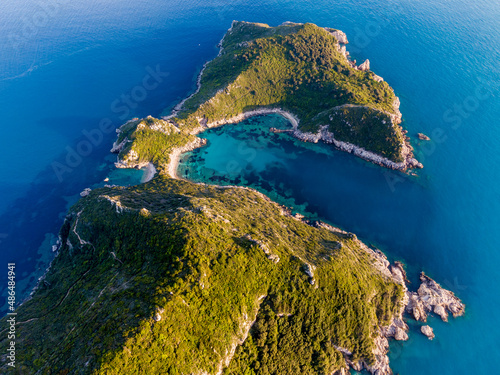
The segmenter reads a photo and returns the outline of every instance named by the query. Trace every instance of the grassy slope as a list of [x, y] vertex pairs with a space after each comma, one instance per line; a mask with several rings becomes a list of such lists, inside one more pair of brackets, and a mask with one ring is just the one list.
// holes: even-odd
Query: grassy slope
[[[18, 332], [16, 373], [65, 374], [172, 374], [208, 372], [213, 374], [233, 343], [244, 338], [243, 326], [257, 318], [248, 338], [238, 349], [226, 373], [235, 374], [322, 374], [341, 367], [344, 360], [333, 344], [349, 348], [358, 357], [370, 358], [377, 325], [385, 323], [394, 310], [402, 291], [398, 286], [382, 277], [371, 265], [372, 259], [360, 248], [355, 236], [314, 228], [283, 214], [280, 207], [254, 192], [238, 188], [224, 189], [158, 177], [147, 184], [125, 189], [107, 188], [96, 190], [73, 207], [61, 231], [65, 243], [46, 278], [31, 300], [18, 309]], [[252, 240], [260, 240], [281, 261], [273, 262]], [[304, 269], [305, 262], [315, 266], [315, 286], [311, 285]], [[6, 335], [1, 334], [0, 351], [6, 353]], [[154, 320], [157, 313], [161, 313], [161, 321]]]
[[[394, 92], [386, 82], [376, 82], [373, 78], [373, 73], [360, 71], [351, 67], [343, 55], [338, 51], [335, 38], [322, 28], [312, 24], [298, 25], [284, 25], [273, 28], [266, 25], [241, 22], [236, 22], [223, 40], [223, 53], [207, 65], [201, 79], [201, 90], [185, 102], [184, 109], [174, 120], [188, 129], [198, 126], [198, 118], [205, 118], [210, 122], [232, 117], [248, 110], [265, 107], [280, 107], [293, 113], [299, 117], [301, 131], [317, 131], [320, 125], [329, 125], [329, 129], [337, 139], [355, 144], [385, 156], [394, 161], [402, 161], [401, 152], [403, 137], [399, 126], [393, 126], [387, 113], [393, 113]], [[355, 129], [342, 121], [331, 121], [326, 117], [317, 115], [343, 104], [356, 104], [370, 107], [366, 116], [352, 115], [358, 119]], [[379, 113], [373, 117], [374, 109]]]

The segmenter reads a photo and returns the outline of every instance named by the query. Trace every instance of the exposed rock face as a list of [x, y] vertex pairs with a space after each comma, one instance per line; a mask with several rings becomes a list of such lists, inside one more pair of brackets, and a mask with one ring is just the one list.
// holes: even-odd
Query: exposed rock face
[[424, 306], [417, 293], [408, 292], [409, 299], [409, 303], [406, 307], [407, 312], [413, 315], [414, 319], [418, 321], [421, 321], [426, 322], [427, 320], [427, 313]]
[[85, 188], [80, 194], [81, 197], [84, 197], [89, 195], [91, 191], [91, 189], [89, 188]]
[[359, 65], [357, 69], [361, 71], [369, 71], [370, 69], [370, 63], [368, 59], [366, 59], [363, 63]]
[[405, 341], [409, 338], [407, 333], [408, 327], [406, 323], [403, 320], [399, 319], [394, 319], [392, 324], [390, 326], [382, 328], [382, 331], [385, 337], [391, 337], [398, 341]]
[[400, 99], [396, 96], [395, 95], [392, 105], [393, 109], [395, 114], [393, 116], [391, 113], [391, 120], [392, 120], [394, 124], [400, 124], [402, 121], [402, 115], [400, 111]]
[[114, 142], [112, 147], [110, 151], [112, 153], [117, 153], [121, 152], [127, 143], [128, 141], [128, 137], [124, 138], [122, 142], [118, 143], [117, 142], [117, 141]]
[[[376, 259], [374, 266], [402, 286], [405, 296], [401, 302], [401, 311], [394, 316], [390, 325], [386, 327], [380, 327], [380, 333], [375, 339], [375, 347], [373, 353], [375, 357], [374, 363], [370, 365], [363, 361], [354, 362], [351, 360], [352, 352], [347, 349], [335, 346], [345, 357], [347, 365], [357, 371], [366, 370], [374, 375], [392, 375], [393, 373], [389, 365], [389, 359], [387, 355], [389, 347], [388, 337], [397, 340], [408, 340], [408, 326], [403, 319], [404, 309], [413, 314], [416, 320], [426, 320], [428, 311], [440, 315], [443, 320], [447, 320], [448, 310], [455, 317], [464, 314], [464, 304], [450, 291], [444, 289], [432, 279], [422, 273], [420, 278], [422, 283], [419, 288], [417, 293], [408, 291], [406, 284], [408, 282], [402, 263], [396, 262], [392, 266], [383, 253], [377, 250], [373, 250], [365, 246], [367, 251], [371, 253]], [[433, 330], [429, 325], [421, 326], [421, 332], [431, 340], [435, 337]]]
[[175, 126], [174, 126], [172, 122], [161, 119], [156, 119], [151, 116], [147, 116], [144, 121], [137, 126], [137, 130], [146, 129], [157, 131], [161, 132], [167, 135], [174, 133], [178, 133], [181, 131]]
[[453, 292], [444, 289], [437, 283], [422, 272], [421, 277], [420, 275], [421, 284], [417, 292], [409, 292], [409, 302], [406, 309], [416, 320], [425, 321], [427, 320], [427, 314], [430, 312], [434, 312], [435, 314], [440, 316], [443, 321], [448, 321], [448, 311], [455, 317], [463, 315], [465, 311], [465, 305], [455, 296]]
[[115, 163], [115, 167], [118, 168], [133, 168], [140, 169], [145, 167], [149, 164], [148, 160], [144, 161], [140, 161], [139, 159], [139, 155], [135, 150], [131, 149], [130, 151], [119, 160]]
[[309, 281], [311, 285], [315, 285], [314, 273], [315, 267], [315, 266], [305, 262], [304, 267], [304, 271], [309, 277]]
[[393, 373], [390, 367], [388, 358], [389, 342], [388, 338], [392, 338], [396, 340], [408, 340], [408, 326], [403, 320], [403, 315], [407, 301], [406, 275], [403, 266], [400, 262], [396, 262], [392, 266], [385, 255], [380, 250], [374, 250], [363, 244], [363, 248], [375, 258], [373, 266], [389, 278], [402, 286], [405, 296], [402, 300], [399, 311], [393, 318], [391, 324], [385, 327], [379, 327], [379, 335], [374, 339], [375, 347], [373, 351], [375, 359], [374, 363], [370, 365], [364, 361], [358, 361], [354, 362], [351, 360], [352, 352], [347, 349], [335, 346], [344, 356], [348, 366], [357, 371], [361, 371], [364, 369], [375, 375], [392, 375]]
[[377, 375], [392, 375], [393, 373], [389, 365], [389, 359], [387, 355], [389, 348], [388, 338], [381, 336], [379, 336], [374, 340], [375, 344], [375, 348], [373, 352], [375, 356], [375, 363], [371, 366], [365, 363], [364, 364], [364, 368], [372, 374]]
[[[403, 288], [404, 296], [402, 300], [399, 312], [393, 319], [390, 325], [386, 327], [382, 327], [381, 330], [382, 333], [385, 338], [389, 338], [391, 337], [398, 341], [405, 341], [409, 338], [407, 333], [409, 329], [407, 324], [403, 321], [403, 315], [405, 307], [408, 303], [408, 290], [406, 284], [406, 274], [403, 267], [403, 264], [399, 262], [395, 262], [395, 264], [388, 267], [390, 271], [391, 277], [396, 283], [400, 284]], [[381, 256], [383, 256], [389, 264], [384, 254], [380, 252]]]
[[252, 238], [250, 234], [245, 234], [244, 238], [254, 243], [265, 253], [267, 258], [275, 263], [279, 263], [280, 259], [278, 255], [272, 253], [267, 245], [263, 242], [259, 240]]
[[335, 372], [333, 375], [349, 375], [350, 373], [348, 367], [344, 367], [346, 368], [343, 368]]
[[423, 164], [419, 162], [414, 158], [411, 158], [407, 160], [409, 168], [416, 168], [421, 169], [423, 168]]
[[431, 340], [435, 337], [435, 333], [434, 335], [433, 330], [430, 326], [427, 325], [425, 325], [421, 327], [421, 332]]
[[343, 31], [331, 28], [325, 28], [326, 32], [327, 31], [333, 36], [337, 39], [338, 43], [343, 44], [348, 44], [348, 40], [346, 35]]
[[422, 140], [428, 141], [431, 139], [428, 136], [422, 133], [419, 133], [417, 134], [419, 139]]
[[341, 46], [339, 50], [342, 55], [346, 58], [348, 57], [349, 53], [348, 53], [345, 45], [343, 46]]

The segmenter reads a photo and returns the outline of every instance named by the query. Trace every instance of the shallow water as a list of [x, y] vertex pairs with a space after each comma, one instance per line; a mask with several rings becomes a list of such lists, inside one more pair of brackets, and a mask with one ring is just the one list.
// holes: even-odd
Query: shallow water
[[[52, 258], [51, 247], [68, 207], [77, 200], [82, 189], [101, 183], [112, 174], [123, 183], [121, 171], [112, 172], [115, 157], [108, 154], [115, 136], [114, 128], [133, 116], [160, 115], [193, 90], [196, 74], [204, 62], [218, 54], [215, 47], [233, 19], [266, 22], [274, 26], [284, 21], [311, 22], [344, 30], [350, 40], [348, 49], [359, 62], [369, 57], [372, 70], [388, 81], [401, 99], [401, 110], [411, 136], [420, 131], [430, 135], [433, 142], [415, 144], [418, 158], [426, 165], [417, 178], [408, 179], [320, 145], [304, 145], [257, 129], [258, 137], [226, 128], [213, 136], [196, 168], [209, 168], [216, 178], [239, 178], [242, 185], [255, 183], [272, 190], [272, 197], [331, 221], [385, 250], [391, 257], [405, 260], [413, 277], [422, 269], [459, 295], [467, 304], [467, 316], [445, 324], [431, 319], [437, 338], [431, 343], [419, 334], [412, 334], [409, 343], [392, 343], [391, 360], [395, 371], [404, 374], [479, 374], [496, 373], [500, 318], [492, 312], [500, 305], [498, 264], [500, 260], [497, 230], [500, 225], [499, 158], [496, 145], [500, 132], [496, 124], [499, 111], [500, 9], [497, 0], [373, 1], [231, 1], [169, 1], [91, 0], [30, 2], [7, 0], [0, 3], [0, 96], [2, 140], [2, 161], [0, 165], [0, 258], [3, 263], [17, 262], [19, 300], [28, 294]], [[143, 95], [143, 79], [159, 68], [158, 85]], [[0, 272], [0, 281], [4, 305], [6, 272]], [[110, 120], [100, 138], [95, 131]], [[62, 174], [56, 163], [69, 167]]]
[[[450, 356], [459, 353], [464, 366], [473, 359], [474, 348], [495, 344], [495, 337], [490, 335], [491, 327], [484, 322], [489, 310], [481, 310], [484, 302], [479, 276], [482, 270], [477, 268], [477, 253], [465, 244], [472, 239], [465, 233], [460, 233], [451, 243], [446, 232], [453, 228], [453, 221], [445, 227], [437, 228], [440, 202], [436, 200], [436, 187], [428, 174], [421, 170], [417, 176], [411, 177], [379, 168], [345, 153], [335, 150], [329, 145], [303, 143], [286, 134], [274, 134], [269, 131], [270, 127], [288, 127], [287, 121], [278, 115], [254, 117], [239, 124], [209, 130], [199, 135], [208, 140], [207, 146], [184, 154], [178, 168], [178, 175], [194, 181], [218, 184], [250, 186], [311, 219], [323, 219], [359, 235], [365, 242], [383, 249], [391, 260], [400, 260], [407, 264], [409, 278], [416, 288], [420, 271], [424, 271], [439, 281], [444, 287], [452, 290], [467, 303], [467, 316], [445, 324], [435, 317], [428, 319], [438, 338], [431, 342], [419, 333], [420, 324], [410, 320], [410, 340], [404, 343], [392, 342], [391, 358], [395, 369], [401, 368], [402, 373], [428, 373], [430, 367], [440, 373], [462, 373], [456, 369], [448, 372], [450, 364], [437, 360], [445, 353]], [[469, 357], [461, 351], [466, 341], [473, 349]], [[425, 362], [417, 366], [410, 363], [427, 357], [432, 363]], [[481, 371], [490, 369], [491, 364], [484, 362]], [[498, 298], [493, 289], [491, 299]]]

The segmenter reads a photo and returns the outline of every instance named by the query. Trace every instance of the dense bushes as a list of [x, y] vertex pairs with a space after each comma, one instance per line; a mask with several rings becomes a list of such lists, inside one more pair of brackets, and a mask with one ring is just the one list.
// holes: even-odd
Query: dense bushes
[[[399, 287], [379, 274], [371, 265], [372, 260], [353, 237], [312, 227], [282, 214], [281, 208], [257, 193], [238, 188], [224, 189], [158, 177], [149, 183], [135, 187], [95, 190], [75, 206], [62, 232], [65, 243], [40, 289], [18, 311], [18, 353], [21, 373], [79, 373], [126, 374], [143, 373], [176, 374], [203, 371], [215, 373], [233, 345], [238, 346], [226, 374], [316, 374], [327, 373], [342, 366], [343, 358], [333, 345], [349, 348], [355, 356], [370, 359], [374, 335], [379, 325], [384, 324], [395, 311], [401, 291]], [[315, 266], [313, 286], [305, 270], [305, 262]], [[264, 249], [280, 258], [278, 264], [270, 259]], [[245, 341], [248, 329], [255, 319], [254, 325]]]
[[[401, 146], [403, 139], [400, 128], [392, 124], [387, 113], [393, 113], [394, 92], [385, 81], [378, 82], [373, 79], [373, 73], [354, 69], [339, 50], [335, 38], [325, 30], [312, 24], [298, 25], [284, 25], [274, 28], [263, 25], [240, 22], [235, 24], [223, 43], [223, 53], [207, 65], [201, 78], [201, 90], [185, 103], [184, 109], [175, 121], [189, 129], [198, 126], [198, 118], [206, 118], [209, 122], [232, 117], [245, 111], [263, 107], [280, 107], [297, 115], [300, 120], [300, 128], [305, 131], [317, 131], [320, 125], [329, 125], [337, 139], [353, 143], [397, 161], [401, 161]], [[346, 125], [336, 119], [332, 121], [319, 114], [345, 104], [365, 105], [367, 111], [378, 112], [378, 116], [371, 116], [371, 122], [359, 122], [355, 125], [361, 130], [352, 134]], [[380, 133], [382, 118], [390, 121], [384, 132]], [[351, 117], [358, 117], [356, 112]]]

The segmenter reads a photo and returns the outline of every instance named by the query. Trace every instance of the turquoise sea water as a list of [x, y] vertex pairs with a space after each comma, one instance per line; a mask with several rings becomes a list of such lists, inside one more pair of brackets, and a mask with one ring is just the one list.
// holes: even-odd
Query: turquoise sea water
[[391, 364], [400, 374], [495, 374], [500, 354], [500, 319], [495, 312], [500, 306], [500, 273], [496, 272], [500, 259], [498, 232], [500, 225], [500, 157], [497, 153], [500, 68], [500, 5], [496, 0], [376, 1], [216, 1], [44, 0], [38, 3], [8, 0], [0, 3], [0, 92], [2, 161], [0, 165], [0, 281], [4, 305], [6, 272], [1, 272], [1, 264], [16, 261], [19, 296], [27, 295], [52, 258], [51, 248], [66, 211], [85, 187], [101, 184], [105, 177], [110, 177], [110, 183], [131, 184], [139, 182], [141, 173], [113, 171], [114, 157], [108, 154], [114, 139], [114, 128], [133, 116], [159, 115], [193, 90], [195, 77], [204, 62], [217, 54], [215, 46], [234, 19], [280, 24], [284, 21], [311, 22], [344, 30], [350, 39], [349, 52], [359, 61], [369, 57], [372, 69], [391, 84], [401, 100], [401, 110], [410, 136], [422, 131], [434, 140], [428, 143], [413, 142], [418, 156], [426, 167], [414, 178], [406, 178], [321, 145], [304, 145], [264, 131], [269, 122], [287, 125], [274, 116], [255, 119], [248, 124], [220, 129], [205, 135], [211, 143], [196, 154], [198, 169], [191, 168], [194, 178], [206, 168], [219, 180], [236, 179], [238, 183], [259, 185], [274, 192], [274, 199], [285, 199], [300, 210], [305, 210], [359, 235], [362, 239], [383, 249], [391, 258], [405, 260], [413, 281], [421, 269], [458, 295], [467, 305], [467, 316], [446, 323], [430, 318], [437, 337], [432, 343], [415, 331], [407, 343], [391, 343]]

